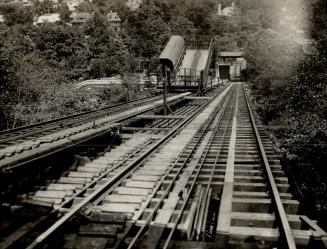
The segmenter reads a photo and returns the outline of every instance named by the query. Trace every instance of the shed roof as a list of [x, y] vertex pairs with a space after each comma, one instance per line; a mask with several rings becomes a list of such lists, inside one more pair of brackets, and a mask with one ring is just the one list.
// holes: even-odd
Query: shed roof
[[48, 23], [54, 23], [60, 21], [60, 14], [56, 13], [52, 13], [54, 14], [45, 14], [38, 17], [36, 22], [34, 24]]
[[74, 13], [70, 15], [71, 19], [71, 22], [74, 23], [84, 23], [91, 18], [92, 18], [92, 14], [87, 12], [80, 12], [78, 13]]
[[77, 87], [80, 88], [105, 88], [112, 84], [123, 84], [123, 80], [120, 76], [116, 76], [114, 77], [104, 78], [88, 80], [81, 82], [77, 83]]
[[218, 55], [220, 57], [243, 57], [244, 55], [244, 53], [240, 51], [229, 52], [225, 51], [226, 52], [219, 52]]

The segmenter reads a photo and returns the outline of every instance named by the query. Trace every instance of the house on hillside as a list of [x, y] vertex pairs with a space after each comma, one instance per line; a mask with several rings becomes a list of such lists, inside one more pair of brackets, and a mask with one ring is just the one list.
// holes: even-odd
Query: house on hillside
[[126, 4], [127, 7], [132, 11], [133, 11], [137, 10], [142, 2], [142, 0], [128, 0]]
[[75, 12], [70, 15], [70, 22], [73, 26], [77, 26], [81, 25], [85, 23], [94, 16], [93, 15], [93, 14], [87, 12], [83, 12], [77, 13]]
[[40, 25], [44, 23], [55, 23], [60, 21], [61, 20], [60, 18], [60, 14], [58, 13], [49, 13], [51, 14], [46, 14], [39, 16], [34, 17], [34, 21], [33, 24], [36, 25]]
[[63, 0], [63, 3], [67, 5], [69, 10], [69, 11], [74, 12], [79, 5], [84, 2], [86, 1], [84, 0]]
[[107, 19], [110, 24], [110, 25], [115, 31], [119, 32], [120, 30], [121, 20], [118, 14], [116, 13], [118, 12], [114, 12], [110, 11], [107, 15]]
[[238, 9], [235, 4], [236, 3], [232, 2], [231, 6], [223, 8], [222, 9], [222, 4], [219, 3], [218, 6], [218, 13], [216, 13], [220, 16], [227, 16], [229, 17], [237, 14], [238, 13]]
[[12, 2], [19, 4], [20, 4], [24, 6], [32, 6], [33, 4], [34, 3], [30, 0], [15, 0]]

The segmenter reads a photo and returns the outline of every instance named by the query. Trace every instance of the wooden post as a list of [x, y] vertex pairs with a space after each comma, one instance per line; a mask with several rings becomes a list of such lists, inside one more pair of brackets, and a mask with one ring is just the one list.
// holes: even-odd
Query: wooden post
[[168, 68], [167, 71], [164, 65], [163, 66], [163, 72], [164, 76], [163, 85], [163, 99], [164, 115], [167, 115], [167, 109], [166, 92], [166, 80], [168, 81], [168, 85], [170, 85], [170, 72]]

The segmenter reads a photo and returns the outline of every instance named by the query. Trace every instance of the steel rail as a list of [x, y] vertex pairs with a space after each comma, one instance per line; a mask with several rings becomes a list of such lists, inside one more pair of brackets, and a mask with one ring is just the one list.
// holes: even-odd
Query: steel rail
[[[216, 130], [215, 128], [215, 132], [219, 130], [219, 125], [220, 125], [223, 118], [223, 116], [225, 113], [227, 109], [226, 110], [227, 106], [227, 103], [228, 105], [227, 101], [223, 104], [226, 105], [226, 109], [225, 107], [223, 114], [222, 112], [219, 122], [218, 120], [218, 125]], [[207, 152], [204, 157], [203, 161], [203, 163], [210, 149], [212, 144], [210, 144]], [[226, 131], [227, 130], [228, 122], [227, 121], [224, 131], [224, 135]], [[223, 139], [222, 142], [221, 141], [219, 148], [219, 152], [217, 153], [220, 153], [221, 145], [222, 147]], [[203, 219], [202, 214], [200, 214], [200, 213], [196, 215], [200, 216], [200, 219]], [[207, 194], [207, 190], [204, 195], [206, 197], [208, 193]], [[211, 180], [208, 185], [209, 188], [211, 182]], [[192, 232], [191, 238], [193, 237], [193, 233]], [[214, 169], [212, 172], [214, 172], [215, 168]], [[215, 159], [215, 163], [216, 165], [216, 161]], [[232, 105], [231, 110], [233, 107]], [[230, 112], [230, 114], [229, 117], [231, 114]], [[216, 133], [215, 134], [216, 136]], [[217, 159], [217, 156], [216, 157]], [[202, 165], [201, 166], [202, 168]]]
[[290, 225], [288, 221], [287, 216], [278, 191], [275, 180], [268, 161], [263, 144], [260, 137], [255, 121], [245, 89], [243, 82], [242, 84], [243, 94], [244, 94], [252, 125], [258, 145], [259, 149], [260, 157], [262, 158], [264, 165], [264, 170], [268, 178], [268, 184], [272, 194], [272, 199], [275, 206], [277, 210], [276, 215], [278, 222], [278, 226], [280, 235], [284, 238], [286, 243], [284, 248], [292, 249], [296, 249], [296, 245], [295, 242]]
[[144, 145], [142, 145], [139, 147], [137, 149], [134, 153], [124, 158], [119, 164], [114, 167], [109, 169], [103, 173], [98, 177], [84, 187], [76, 193], [71, 197], [63, 202], [59, 207], [55, 209], [61, 209], [63, 208], [70, 203], [77, 197], [86, 192], [87, 189], [91, 189], [93, 185], [94, 186], [102, 179], [106, 177], [115, 170], [116, 170], [123, 166], [127, 161], [135, 156], [135, 154], [136, 154], [151, 144], [151, 141], [147, 141]]
[[[208, 194], [210, 191], [210, 186], [212, 182], [213, 177], [217, 166], [218, 161], [222, 147], [223, 143], [225, 139], [226, 133], [227, 132], [229, 123], [232, 116], [233, 112], [230, 112], [226, 125], [224, 129], [224, 131], [222, 135], [222, 139], [220, 143], [219, 147], [214, 163], [214, 167], [212, 171], [211, 172], [208, 185], [206, 189], [206, 193], [205, 196], [208, 196]], [[202, 228], [202, 232], [204, 233], [205, 228], [205, 223], [203, 223], [204, 225]], [[207, 211], [205, 215], [204, 213], [204, 220], [208, 219], [207, 218]], [[203, 238], [204, 240], [204, 237]]]
[[[188, 192], [186, 199], [183, 204], [180, 211], [179, 212], [176, 221], [174, 224], [173, 228], [171, 229], [168, 237], [164, 244], [163, 249], [167, 249], [174, 233], [181, 219], [189, 199], [192, 193], [205, 161], [213, 142], [216, 135], [219, 129], [219, 125], [220, 125], [226, 110], [225, 108], [219, 119], [217, 127], [211, 137], [209, 143], [208, 141], [209, 147], [205, 152], [205, 154], [202, 160], [201, 164], [197, 170], [196, 168], [196, 175], [193, 180], [191, 184], [190, 190]], [[230, 120], [230, 117], [233, 112], [232, 113], [234, 105], [230, 111], [229, 118]], [[224, 131], [226, 131], [228, 126], [228, 121], [226, 125]], [[217, 114], [213, 115], [213, 119], [215, 119]], [[231, 101], [230, 97], [227, 101]], [[205, 198], [208, 193], [206, 191]], [[200, 220], [202, 219], [200, 214]], [[219, 147], [221, 148], [222, 143]], [[227, 102], [226, 105], [228, 104]]]
[[[164, 200], [168, 195], [170, 191], [177, 179], [180, 174], [184, 168], [199, 144], [202, 139], [207, 132], [207, 130], [210, 126], [212, 122], [215, 118], [217, 113], [218, 113], [219, 109], [217, 107], [217, 110], [215, 114], [211, 116], [210, 121], [205, 123], [199, 130], [203, 130], [202, 131], [199, 137], [197, 138], [196, 142], [193, 146], [193, 147], [184, 160], [182, 165], [178, 170], [174, 177], [170, 182], [167, 188], [166, 189], [165, 193], [163, 193], [157, 203], [153, 208], [150, 214], [147, 218], [144, 223], [128, 246], [127, 249], [131, 249], [133, 247], [137, 240], [148, 226], [151, 222], [154, 215]], [[174, 166], [171, 167], [169, 171], [164, 176], [149, 199], [152, 199], [155, 195], [159, 189], [163, 181], [177, 164], [182, 155], [186, 150], [186, 145], [184, 149], [180, 154], [180, 155], [175, 161]], [[198, 131], [194, 136], [194, 137], [198, 136]], [[229, 93], [227, 93], [225, 97], [226, 97]], [[225, 98], [223, 99], [225, 103]], [[213, 100], [209, 101], [212, 102]]]
[[189, 122], [203, 110], [207, 105], [213, 101], [213, 98], [204, 105], [196, 112], [191, 115], [191, 116], [184, 120], [164, 137], [160, 139], [157, 143], [152, 146], [147, 150], [139, 157], [129, 164], [123, 171], [116, 175], [109, 181], [97, 188], [93, 193], [88, 196], [74, 207], [44, 232], [35, 239], [26, 249], [32, 249], [37, 248], [59, 229], [63, 226], [73, 217], [88, 204], [95, 200], [114, 184], [125, 175], [134, 168], [138, 165], [161, 145], [178, 132], [183, 126]]

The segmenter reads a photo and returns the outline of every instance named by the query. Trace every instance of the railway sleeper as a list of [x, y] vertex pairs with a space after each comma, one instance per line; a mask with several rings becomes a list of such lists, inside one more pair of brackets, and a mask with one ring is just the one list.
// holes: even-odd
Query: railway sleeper
[[[258, 199], [250, 198], [252, 199], [246, 198], [233, 198], [232, 201], [232, 212], [244, 212], [265, 213], [269, 213], [273, 211], [273, 207], [270, 199]], [[282, 200], [282, 203], [284, 207], [287, 214], [297, 214], [299, 209], [299, 202], [295, 200]]]

